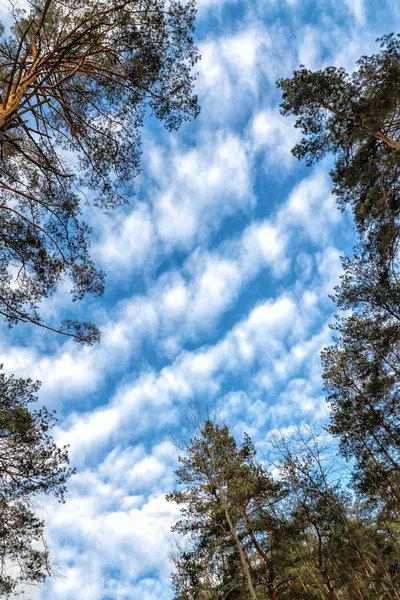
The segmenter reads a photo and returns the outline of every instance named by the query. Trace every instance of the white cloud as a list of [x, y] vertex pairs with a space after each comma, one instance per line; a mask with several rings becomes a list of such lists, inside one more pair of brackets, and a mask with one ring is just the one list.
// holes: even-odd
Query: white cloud
[[110, 276], [111, 281], [126, 279], [128, 273], [151, 274], [161, 257], [165, 258], [176, 250], [189, 252], [196, 244], [207, 242], [214, 233], [218, 231], [226, 218], [239, 212], [246, 213], [255, 206], [255, 199], [252, 188], [252, 177], [253, 161], [240, 137], [231, 131], [205, 131], [191, 147], [180, 145], [178, 138], [171, 137], [166, 145], [159, 145], [152, 139], [145, 139], [144, 152], [146, 159], [145, 175], [141, 182], [140, 195], [144, 201], [134, 203], [131, 208], [108, 216], [91, 211], [90, 216], [96, 227], [96, 241], [93, 250], [95, 260]]
[[158, 238], [168, 251], [170, 247], [189, 249], [195, 244], [208, 238], [213, 232], [217, 231], [224, 218], [238, 211], [246, 211], [254, 205], [251, 174], [251, 161], [239, 137], [233, 133], [220, 131], [212, 134], [207, 134], [194, 148], [184, 151], [178, 147], [163, 149], [156, 146], [147, 149], [148, 156], [150, 185], [154, 183], [149, 192], [153, 208], [153, 215]]
[[[142, 588], [145, 597], [152, 598], [151, 593], [158, 589], [160, 582], [154, 579], [155, 571], [165, 584], [170, 570], [168, 558], [171, 538], [170, 529], [177, 517], [179, 510], [175, 504], [166, 501], [162, 490], [173, 485], [171, 468], [176, 461], [176, 454], [171, 442], [163, 441], [152, 448], [150, 453], [146, 453], [142, 445], [125, 449], [115, 448], [95, 470], [84, 469], [70, 480], [68, 501], [65, 505], [47, 504], [48, 521], [51, 525], [47, 533], [63, 578], [50, 581], [43, 598], [77, 599], [113, 597], [122, 599], [129, 593]], [[142, 495], [146, 486], [147, 494]]]
[[153, 223], [149, 209], [144, 203], [136, 203], [129, 214], [119, 212], [111, 216], [102, 215], [98, 220], [101, 231], [93, 249], [93, 255], [96, 262], [100, 262], [113, 278], [117, 277], [124, 278], [127, 270], [131, 271], [143, 270], [148, 267], [155, 253], [157, 241]]
[[366, 19], [364, 1], [362, 0], [344, 0], [345, 5], [347, 6], [349, 10], [354, 16], [357, 21], [362, 25], [365, 23], [365, 17]]
[[[120, 439], [135, 439], [150, 426], [156, 431], [176, 418], [174, 403], [205, 394], [211, 397], [217, 393], [223, 380], [233, 373], [237, 374], [261, 365], [268, 374], [270, 387], [274, 385], [274, 381], [281, 381], [288, 375], [287, 366], [290, 362], [289, 347], [304, 343], [313, 324], [318, 322], [319, 314], [316, 281], [313, 292], [305, 290], [295, 298], [285, 294], [273, 300], [268, 300], [258, 305], [214, 346], [193, 352], [182, 352], [171, 365], [164, 368], [157, 374], [153, 372], [145, 373], [133, 382], [123, 385], [109, 405], [89, 413], [70, 416], [64, 424], [59, 436], [60, 442], [70, 442], [74, 460], [86, 460], [91, 453], [96, 454], [102, 446], [107, 446], [111, 441], [115, 444]], [[299, 352], [296, 365], [303, 360]], [[127, 430], [125, 423], [132, 423]]]
[[273, 79], [276, 72], [271, 63], [274, 59], [269, 54], [273, 54], [270, 34], [267, 28], [256, 22], [252, 22], [241, 27], [232, 34], [224, 35], [217, 38], [209, 38], [200, 45], [200, 51], [202, 59], [199, 65], [199, 74], [198, 89], [204, 112], [208, 121], [226, 121], [228, 117], [235, 121], [239, 115], [243, 115], [251, 103], [257, 102], [259, 91], [262, 83], [266, 80], [274, 82], [277, 76]]
[[314, 70], [320, 68], [323, 51], [323, 46], [321, 43], [321, 30], [319, 30], [314, 26], [307, 26], [301, 29], [301, 39], [299, 39], [298, 56], [298, 63], [304, 65], [309, 69]]
[[[126, 598], [125, 593], [146, 586], [149, 592], [154, 591], [158, 586], [151, 576], [156, 572], [165, 585], [170, 569], [168, 558], [169, 550], [170, 527], [176, 519], [177, 507], [166, 502], [163, 494], [152, 496], [139, 507], [126, 508], [122, 510], [114, 509], [106, 504], [99, 506], [98, 495], [101, 491], [101, 482], [91, 479], [89, 488], [85, 490], [87, 503], [83, 509], [79, 506], [80, 500], [70, 499], [68, 504], [58, 508], [51, 516], [52, 525], [49, 536], [58, 558], [70, 566], [62, 570], [63, 579], [54, 579], [47, 588], [48, 597], [52, 598], [85, 600], [89, 598]], [[80, 552], [73, 551], [78, 545]]]
[[[250, 137], [255, 151], [264, 150], [266, 154], [267, 169], [273, 166], [283, 166], [289, 169], [296, 161], [291, 152], [292, 148], [298, 143], [300, 136], [299, 131], [293, 127], [293, 120], [279, 114], [279, 108], [263, 109], [256, 113], [250, 125]], [[280, 177], [282, 172], [279, 172]]]
[[223, 6], [227, 4], [235, 4], [239, 0], [197, 0], [197, 8], [200, 14], [200, 16], [204, 16], [203, 13], [207, 13], [212, 10], [213, 12], [216, 8], [219, 12]]
[[279, 213], [278, 222], [281, 220], [287, 225], [295, 226], [302, 229], [307, 238], [316, 243], [325, 243], [332, 237], [333, 226], [339, 223], [342, 218], [341, 214], [337, 207], [335, 200], [331, 193], [331, 184], [327, 172], [322, 168], [317, 168], [309, 177], [304, 179], [294, 188], [289, 197], [287, 202]]

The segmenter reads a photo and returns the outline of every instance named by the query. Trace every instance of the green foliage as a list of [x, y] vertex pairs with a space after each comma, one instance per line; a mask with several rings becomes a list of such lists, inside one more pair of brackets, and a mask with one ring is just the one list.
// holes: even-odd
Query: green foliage
[[311, 165], [328, 153], [334, 153], [335, 163], [331, 173], [334, 191], [340, 207], [351, 206], [358, 238], [355, 257], [343, 260], [344, 273], [333, 297], [339, 309], [351, 311], [349, 316], [336, 318], [334, 329], [337, 333], [336, 342], [322, 353], [325, 387], [331, 408], [330, 432], [338, 436], [342, 453], [355, 463], [353, 478], [359, 490], [368, 495], [372, 505], [387, 511], [390, 519], [399, 519], [400, 493], [400, 412], [399, 408], [400, 342], [399, 284], [400, 196], [400, 35], [389, 34], [381, 39], [381, 50], [377, 55], [360, 57], [355, 73], [348, 74], [342, 69], [330, 67], [322, 71], [313, 72], [301, 67], [290, 80], [279, 80], [278, 85], [283, 91], [282, 113], [297, 116], [296, 127], [301, 128], [304, 138], [293, 150], [294, 155]]
[[398, 285], [392, 272], [387, 278], [373, 262], [355, 256], [352, 261], [344, 260], [345, 271], [334, 298], [339, 308], [354, 311], [349, 317], [336, 319], [335, 329], [339, 334], [335, 345], [325, 349], [322, 355], [325, 385], [331, 407], [330, 431], [340, 437], [341, 450], [345, 455], [356, 459], [356, 468], [353, 474], [355, 480], [363, 491], [369, 493], [374, 502], [383, 502], [388, 510], [400, 516], [400, 481], [399, 477], [400, 457], [400, 406], [398, 397], [400, 334]]
[[64, 499], [66, 481], [72, 472], [68, 467], [68, 453], [66, 447], [60, 448], [53, 441], [49, 433], [55, 421], [54, 414], [43, 408], [35, 411], [29, 410], [29, 404], [35, 401], [39, 384], [32, 381], [7, 377], [1, 370], [0, 375], [0, 550], [2, 557], [0, 572], [0, 595], [7, 597], [12, 594], [18, 594], [26, 584], [40, 584], [50, 572], [49, 553], [44, 540], [44, 521], [35, 514], [34, 498], [43, 494], [52, 494], [62, 503]]
[[[81, 298], [87, 293], [102, 294], [105, 276], [96, 269], [89, 255], [90, 228], [80, 221], [80, 204], [82, 197], [106, 210], [127, 201], [133, 190], [133, 181], [140, 168], [141, 129], [146, 111], [150, 110], [170, 130], [178, 128], [182, 122], [199, 114], [197, 99], [192, 90], [194, 79], [191, 70], [199, 57], [193, 40], [195, 10], [193, 0], [182, 4], [176, 0], [132, 0], [101, 2], [94, 0], [42, 0], [28, 3], [27, 10], [12, 10], [14, 23], [9, 38], [0, 31], [0, 217], [3, 225], [0, 240], [0, 311], [11, 326], [22, 320], [43, 325], [38, 308], [40, 300], [50, 295], [67, 276], [71, 280], [73, 301]], [[82, 343], [91, 344], [99, 340], [99, 332], [92, 324], [65, 320], [57, 330]]]

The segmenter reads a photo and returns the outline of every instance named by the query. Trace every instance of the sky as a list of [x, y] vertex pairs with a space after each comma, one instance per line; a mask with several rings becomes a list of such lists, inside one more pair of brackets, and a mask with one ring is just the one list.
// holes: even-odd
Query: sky
[[322, 422], [328, 417], [321, 381], [320, 351], [331, 341], [334, 306], [329, 298], [341, 272], [340, 256], [350, 252], [354, 241], [350, 216], [339, 211], [330, 192], [330, 158], [310, 169], [299, 163], [289, 152], [300, 138], [292, 119], [280, 116], [276, 79], [289, 76], [300, 63], [314, 70], [334, 64], [353, 71], [357, 58], [377, 51], [376, 37], [400, 28], [400, 4], [395, 0], [198, 0], [197, 38], [201, 56], [196, 87], [202, 109], [200, 117], [171, 134], [149, 116], [143, 132], [142, 172], [137, 180], [135, 201], [109, 215], [91, 209], [86, 216], [93, 228], [92, 257], [108, 273], [105, 296], [72, 305], [66, 287], [42, 304], [43, 317], [56, 322], [68, 314], [95, 321], [102, 331], [101, 345], [88, 349], [28, 325], [0, 329], [0, 355], [6, 372], [41, 380], [40, 402], [57, 411], [59, 420], [54, 435], [60, 444], [70, 444], [71, 463], [78, 471], [69, 481], [69, 491], [64, 506], [49, 499], [42, 502], [53, 562], [59, 574], [25, 596], [31, 600], [171, 600], [169, 553], [175, 540], [169, 530], [179, 516], [179, 508], [164, 499], [175, 487], [176, 450], [171, 440], [171, 429], [179, 433], [180, 419], [191, 401], [215, 410], [239, 438], [247, 431], [262, 454], [268, 434], [276, 429], [287, 430], [304, 420]]

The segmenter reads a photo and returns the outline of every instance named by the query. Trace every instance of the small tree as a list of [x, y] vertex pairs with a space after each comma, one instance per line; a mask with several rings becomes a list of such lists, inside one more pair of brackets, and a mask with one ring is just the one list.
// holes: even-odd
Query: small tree
[[39, 384], [29, 380], [17, 379], [0, 372], [0, 553], [2, 557], [0, 571], [0, 595], [6, 596], [17, 593], [24, 584], [40, 584], [50, 572], [49, 561], [49, 552], [44, 540], [44, 521], [35, 514], [34, 499], [43, 494], [53, 494], [60, 502], [64, 502], [65, 484], [72, 471], [68, 467], [68, 458], [67, 447], [59, 448], [52, 439], [49, 432], [54, 423], [54, 415], [44, 408], [36, 411], [29, 410], [28, 405], [35, 401]]
[[179, 459], [182, 465], [176, 472], [179, 483], [185, 488], [168, 495], [167, 499], [182, 505], [182, 518], [172, 529], [187, 537], [188, 547], [175, 558], [176, 573], [173, 577], [176, 600], [216, 598], [245, 598], [278, 600], [277, 589], [286, 577], [284, 563], [277, 560], [282, 548], [281, 527], [277, 506], [285, 494], [281, 484], [275, 482], [265, 468], [256, 464], [254, 447], [249, 437], [245, 436], [243, 443], [239, 445], [226, 427], [207, 419], [198, 431], [192, 436], [184, 454]]
[[[193, 81], [192, 68], [198, 57], [193, 41], [195, 8], [193, 0], [182, 4], [177, 0], [112, 0], [105, 2], [94, 0], [28, 0], [27, 11], [13, 8], [11, 34], [7, 38], [2, 27], [0, 40], [0, 312], [11, 325], [25, 320], [44, 326], [38, 310], [39, 301], [52, 293], [67, 275], [71, 281], [73, 300], [81, 298], [87, 293], [102, 294], [104, 276], [93, 265], [88, 252], [90, 229], [79, 221], [81, 196], [107, 209], [126, 201], [133, 192], [133, 178], [139, 171], [140, 131], [147, 108], [170, 129], [177, 129], [182, 121], [198, 114], [197, 97], [192, 93]], [[91, 344], [98, 340], [99, 332], [93, 325], [66, 319], [58, 330], [79, 342]]]

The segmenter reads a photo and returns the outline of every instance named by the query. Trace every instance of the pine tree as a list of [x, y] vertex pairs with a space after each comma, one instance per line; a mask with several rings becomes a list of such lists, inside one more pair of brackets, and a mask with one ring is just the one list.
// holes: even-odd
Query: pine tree
[[292, 151], [299, 160], [304, 159], [309, 166], [331, 152], [335, 157], [335, 165], [331, 172], [334, 192], [337, 196], [340, 208], [351, 205], [360, 240], [366, 250], [390, 260], [396, 247], [399, 233], [398, 223], [400, 207], [399, 185], [400, 153], [400, 35], [389, 34], [381, 39], [381, 51], [377, 55], [361, 57], [354, 72], [349, 75], [344, 69], [331, 66], [322, 71], [313, 72], [302, 66], [290, 79], [280, 79], [277, 84], [283, 93], [282, 114], [287, 115], [294, 114], [297, 118], [295, 125], [305, 135]]
[[185, 600], [228, 597], [240, 599], [251, 598], [255, 600], [277, 600], [279, 596], [277, 590], [288, 578], [288, 567], [284, 559], [284, 536], [285, 526], [280, 519], [278, 506], [286, 492], [279, 482], [274, 481], [266, 468], [255, 463], [255, 449], [249, 437], [245, 436], [242, 444], [238, 444], [226, 426], [221, 426], [207, 419], [199, 431], [192, 436], [184, 454], [180, 456], [181, 467], [176, 471], [178, 482], [184, 488], [169, 495], [167, 499], [182, 505], [182, 518], [172, 529], [184, 536], [187, 546], [174, 560], [176, 569], [173, 579], [176, 600]]
[[399, 289], [400, 141], [400, 35], [389, 34], [381, 39], [381, 50], [377, 55], [361, 57], [353, 74], [348, 74], [342, 69], [331, 67], [313, 73], [302, 66], [291, 79], [279, 80], [278, 85], [283, 91], [282, 114], [293, 114], [297, 117], [296, 126], [302, 130], [304, 137], [293, 150], [294, 155], [311, 165], [330, 152], [335, 156], [335, 163], [331, 173], [334, 191], [340, 207], [351, 206], [357, 233], [357, 242], [354, 258], [343, 260], [344, 272], [333, 298], [339, 308], [351, 312], [350, 316], [336, 318], [334, 329], [337, 334], [334, 345], [325, 349], [322, 355], [325, 385], [331, 409], [330, 431], [339, 437], [341, 449], [345, 456], [357, 463], [353, 475], [360, 491], [368, 492], [373, 503], [377, 502], [394, 518], [399, 519], [400, 486], [399, 473], [400, 458], [399, 359], [400, 355], [399, 318]]
[[112, 0], [105, 2], [94, 0], [28, 0], [26, 11], [11, 6], [13, 22], [9, 36], [0, 29], [0, 312], [11, 326], [19, 322], [30, 322], [60, 331], [81, 343], [91, 344], [99, 340], [99, 331], [91, 324], [66, 319], [59, 328], [43, 324], [39, 310], [40, 301], [52, 293], [66, 277], [71, 281], [73, 301], [89, 293], [102, 294], [105, 276], [96, 269], [89, 255], [90, 228], [80, 221], [80, 202], [84, 199], [107, 210], [127, 201], [133, 191], [133, 181], [140, 167], [140, 133], [146, 111], [151, 111], [169, 130], [178, 128], [182, 121], [198, 115], [197, 97], [192, 92], [194, 76], [190, 73], [198, 57], [193, 38], [195, 10], [193, 0], [182, 4], [177, 0]]

